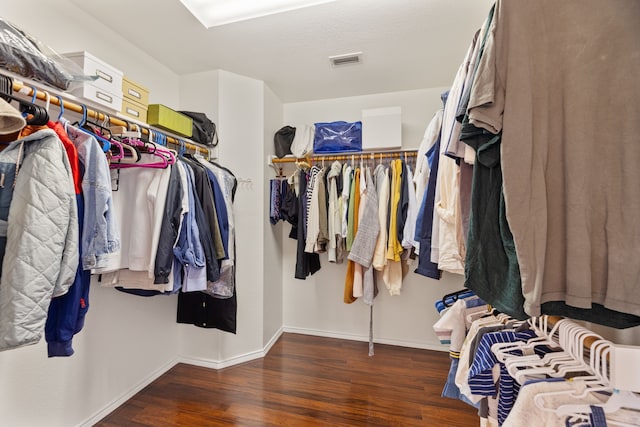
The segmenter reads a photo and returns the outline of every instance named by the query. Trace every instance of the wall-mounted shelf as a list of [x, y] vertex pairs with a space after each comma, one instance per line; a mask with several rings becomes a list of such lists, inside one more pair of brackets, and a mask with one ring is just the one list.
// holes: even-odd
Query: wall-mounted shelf
[[179, 147], [183, 145], [187, 148], [203, 155], [208, 158], [214, 158], [209, 148], [184, 137], [179, 136], [167, 131], [158, 129], [148, 124], [129, 117], [119, 113], [105, 112], [104, 108], [88, 100], [83, 99], [73, 95], [45, 85], [16, 75], [5, 70], [0, 70], [1, 73], [13, 79], [13, 91], [26, 97], [33, 97], [35, 88], [36, 94], [36, 98], [41, 101], [48, 101], [52, 104], [58, 106], [62, 103], [65, 111], [72, 111], [79, 114], [83, 114], [83, 110], [86, 108], [87, 117], [101, 122], [107, 119], [111, 125], [128, 127], [133, 124], [137, 126], [143, 134], [150, 135], [150, 130], [167, 136], [167, 142], [175, 146]]

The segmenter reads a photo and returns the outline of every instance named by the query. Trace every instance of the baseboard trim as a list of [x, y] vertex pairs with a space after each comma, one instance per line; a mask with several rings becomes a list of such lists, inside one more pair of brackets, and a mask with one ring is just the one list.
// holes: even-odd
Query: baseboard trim
[[267, 343], [264, 348], [264, 355], [268, 354], [268, 353], [272, 347], [282, 335], [284, 332], [284, 327], [280, 327]]
[[78, 425], [78, 427], [91, 427], [101, 420], [139, 392], [173, 367], [178, 363], [178, 359], [174, 359], [153, 372], [128, 391], [125, 392], [111, 402], [105, 407], [95, 414]]
[[[369, 341], [369, 337], [364, 335], [353, 334], [331, 331], [319, 330], [286, 326], [283, 328], [285, 333], [291, 333], [324, 337], [348, 340], [367, 342]], [[429, 350], [448, 352], [449, 350], [448, 346], [444, 345], [423, 343], [419, 343], [408, 341], [391, 339], [379, 338], [374, 337], [374, 343]]]
[[248, 362], [265, 356], [263, 351], [255, 351], [232, 357], [226, 360], [218, 361], [204, 358], [188, 357], [183, 356], [179, 358], [179, 362], [195, 366], [203, 367], [217, 370], [239, 364]]
[[270, 339], [262, 350], [253, 351], [227, 359], [215, 361], [211, 359], [183, 356], [179, 357], [179, 362], [188, 364], [217, 370], [244, 363], [264, 357], [275, 343], [279, 339], [283, 332], [283, 328], [280, 328]]

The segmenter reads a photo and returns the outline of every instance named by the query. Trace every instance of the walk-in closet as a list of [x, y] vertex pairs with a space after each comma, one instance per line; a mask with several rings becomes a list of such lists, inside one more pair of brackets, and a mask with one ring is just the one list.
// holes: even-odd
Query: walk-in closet
[[8, 0], [0, 10], [0, 427], [216, 426], [640, 426], [640, 190], [640, 1], [477, 0], [473, 1], [413, 0], [235, 1], [155, 0], [89, 2], [77, 0]]

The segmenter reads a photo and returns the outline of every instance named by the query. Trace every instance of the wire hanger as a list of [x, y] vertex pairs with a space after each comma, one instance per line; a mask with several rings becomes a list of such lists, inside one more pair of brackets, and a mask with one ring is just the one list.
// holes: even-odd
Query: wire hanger
[[87, 126], [87, 108], [85, 104], [80, 104], [82, 109], [82, 117], [80, 122], [76, 123], [76, 127], [81, 131], [94, 137], [101, 143], [103, 151], [106, 153], [110, 149], [111, 145], [110, 141], [88, 130], [83, 126]]
[[[120, 160], [124, 159], [125, 155], [123, 144], [119, 141], [112, 137], [110, 130], [103, 126], [107, 126], [110, 122], [110, 117], [105, 112], [104, 119], [102, 124], [101, 129], [106, 130], [109, 134], [109, 136], [103, 135], [104, 138], [109, 140], [111, 145], [110, 150], [112, 151], [112, 155], [111, 160]], [[118, 150], [114, 154], [114, 148]]]
[[[7, 93], [1, 92], [0, 96], [8, 102], [15, 101], [20, 105], [20, 110], [25, 118], [28, 125], [43, 126], [47, 124], [49, 120], [48, 112], [44, 108], [33, 103]], [[34, 92], [35, 95], [35, 88], [33, 88]]]

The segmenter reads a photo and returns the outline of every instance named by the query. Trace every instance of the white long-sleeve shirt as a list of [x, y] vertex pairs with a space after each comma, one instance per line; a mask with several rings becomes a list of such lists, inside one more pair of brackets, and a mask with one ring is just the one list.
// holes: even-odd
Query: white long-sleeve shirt
[[[160, 169], [137, 167], [117, 170], [112, 173], [118, 175], [119, 184], [117, 191], [113, 191], [113, 204], [117, 222], [121, 228], [121, 249], [116, 265], [120, 271], [117, 276], [103, 277], [103, 286], [115, 285], [127, 288], [162, 290], [173, 290], [173, 277], [169, 274], [169, 283], [164, 286], [153, 285], [155, 260], [171, 171], [170, 168]], [[152, 154], [142, 154], [141, 162], [153, 162]]]

